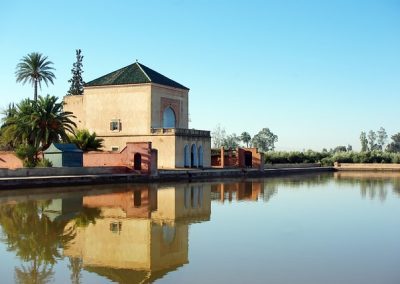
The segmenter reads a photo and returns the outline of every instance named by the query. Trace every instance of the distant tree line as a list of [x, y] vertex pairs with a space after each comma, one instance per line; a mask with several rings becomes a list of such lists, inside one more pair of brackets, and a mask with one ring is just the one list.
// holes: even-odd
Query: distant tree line
[[220, 124], [211, 132], [213, 148], [218, 148], [223, 147], [229, 149], [234, 149], [240, 146], [251, 147], [255, 147], [264, 152], [270, 151], [274, 151], [275, 147], [275, 144], [278, 140], [278, 136], [273, 133], [269, 128], [263, 128], [256, 134], [252, 138], [249, 133], [245, 131], [239, 137], [234, 133], [227, 135], [224, 126], [223, 128]]

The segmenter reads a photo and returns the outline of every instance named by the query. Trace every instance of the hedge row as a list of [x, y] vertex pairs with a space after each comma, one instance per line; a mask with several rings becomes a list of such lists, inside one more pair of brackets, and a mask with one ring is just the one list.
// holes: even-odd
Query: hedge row
[[349, 163], [400, 163], [400, 153], [393, 153], [381, 151], [359, 152], [349, 151], [351, 152], [339, 152], [335, 153], [309, 151], [303, 152], [285, 152], [281, 151], [271, 152], [265, 152], [265, 163], [269, 164], [292, 163], [320, 163], [324, 165], [333, 165], [334, 162]]

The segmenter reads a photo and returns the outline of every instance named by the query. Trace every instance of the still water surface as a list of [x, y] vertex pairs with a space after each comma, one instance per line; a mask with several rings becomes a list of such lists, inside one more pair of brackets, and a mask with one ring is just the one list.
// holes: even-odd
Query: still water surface
[[0, 283], [258, 283], [400, 283], [400, 175], [380, 173], [334, 173], [239, 181], [235, 180], [219, 182], [163, 184], [155, 185], [117, 185], [8, 191], [0, 192]]

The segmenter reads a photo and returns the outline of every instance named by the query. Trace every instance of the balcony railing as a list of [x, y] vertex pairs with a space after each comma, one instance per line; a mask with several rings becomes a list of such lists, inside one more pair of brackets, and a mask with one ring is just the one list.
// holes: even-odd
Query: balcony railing
[[154, 134], [169, 134], [179, 136], [187, 136], [206, 137], [210, 137], [210, 131], [200, 130], [194, 129], [174, 128], [151, 128], [151, 133]]

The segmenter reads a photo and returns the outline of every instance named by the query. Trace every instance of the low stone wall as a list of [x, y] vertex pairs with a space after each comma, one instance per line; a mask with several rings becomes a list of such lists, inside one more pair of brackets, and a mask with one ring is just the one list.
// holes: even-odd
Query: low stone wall
[[341, 171], [400, 171], [400, 164], [384, 163], [335, 163], [334, 166], [335, 169]]
[[7, 169], [0, 169], [0, 177], [4, 178], [11, 177], [26, 177], [57, 176], [85, 175], [117, 174], [132, 172], [126, 167], [61, 167], [57, 168], [55, 167], [53, 168], [29, 168]]
[[267, 169], [276, 169], [293, 168], [310, 168], [321, 167], [321, 164], [317, 163], [301, 163], [297, 164], [265, 164], [264, 168]]

